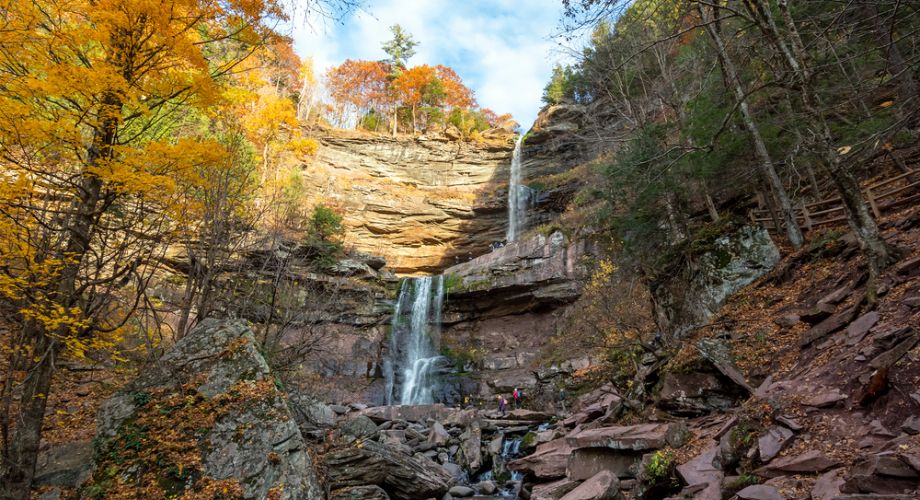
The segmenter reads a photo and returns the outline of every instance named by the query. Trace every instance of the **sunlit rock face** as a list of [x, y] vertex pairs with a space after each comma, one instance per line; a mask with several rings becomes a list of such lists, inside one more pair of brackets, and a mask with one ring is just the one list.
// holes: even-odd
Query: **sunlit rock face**
[[505, 234], [508, 173], [515, 138], [511, 133], [481, 141], [450, 141], [445, 136], [392, 137], [349, 131], [326, 131], [318, 135], [320, 146], [314, 159], [304, 166], [304, 180], [317, 202], [331, 203], [343, 209], [348, 247], [384, 257], [390, 270], [398, 274], [432, 274], [455, 263], [468, 260], [489, 250], [489, 244], [503, 239]]

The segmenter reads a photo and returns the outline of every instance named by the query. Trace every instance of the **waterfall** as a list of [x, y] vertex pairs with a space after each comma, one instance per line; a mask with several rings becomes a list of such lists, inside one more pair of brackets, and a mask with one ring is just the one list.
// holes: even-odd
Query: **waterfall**
[[384, 374], [386, 382], [386, 403], [410, 405], [434, 403], [434, 391], [437, 385], [437, 365], [441, 358], [438, 354], [440, 335], [441, 309], [443, 305], [444, 285], [442, 276], [433, 277], [409, 278], [403, 281], [394, 312], [389, 342], [389, 356], [384, 363]]
[[531, 197], [531, 192], [530, 188], [522, 184], [521, 173], [523, 135], [520, 135], [517, 140], [513, 151], [510, 169], [510, 174], [508, 194], [508, 224], [506, 238], [508, 242], [515, 241], [524, 227], [526, 222], [528, 203]]

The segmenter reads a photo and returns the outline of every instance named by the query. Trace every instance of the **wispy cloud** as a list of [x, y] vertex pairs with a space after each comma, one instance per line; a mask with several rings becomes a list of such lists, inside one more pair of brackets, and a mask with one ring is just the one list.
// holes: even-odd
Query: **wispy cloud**
[[379, 45], [390, 37], [389, 26], [399, 23], [420, 42], [416, 55], [409, 64], [445, 64], [453, 67], [476, 93], [480, 105], [501, 112], [512, 112], [525, 129], [529, 127], [541, 106], [540, 97], [554, 63], [564, 57], [549, 37], [555, 28], [561, 11], [561, 0], [498, 1], [478, 0], [457, 1], [443, 0], [378, 0], [343, 21], [341, 25], [309, 28], [300, 25], [294, 32], [297, 51], [302, 56], [312, 55], [318, 70], [322, 71], [347, 59], [382, 59], [386, 57]]

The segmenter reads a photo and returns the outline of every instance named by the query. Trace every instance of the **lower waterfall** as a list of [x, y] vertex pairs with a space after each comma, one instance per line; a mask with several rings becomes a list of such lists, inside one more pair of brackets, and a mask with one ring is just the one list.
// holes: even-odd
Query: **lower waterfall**
[[386, 403], [408, 405], [429, 404], [434, 402], [434, 392], [437, 386], [438, 362], [443, 358], [439, 355], [441, 312], [443, 305], [444, 289], [443, 276], [416, 278], [407, 278], [402, 283], [393, 316], [389, 341], [389, 355], [383, 365], [385, 379]]

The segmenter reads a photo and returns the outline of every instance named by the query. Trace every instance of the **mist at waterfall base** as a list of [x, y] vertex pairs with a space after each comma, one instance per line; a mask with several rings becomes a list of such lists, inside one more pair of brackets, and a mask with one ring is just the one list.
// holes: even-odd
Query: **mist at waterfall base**
[[389, 354], [383, 364], [386, 404], [418, 405], [434, 403], [439, 374], [447, 360], [439, 355], [441, 314], [444, 296], [444, 283], [443, 276], [403, 279], [393, 316], [389, 341]]
[[517, 140], [513, 151], [510, 169], [508, 196], [508, 218], [506, 236], [506, 242], [515, 242], [526, 227], [528, 208], [535, 199], [533, 190], [522, 182], [522, 152], [524, 136], [520, 135]]

